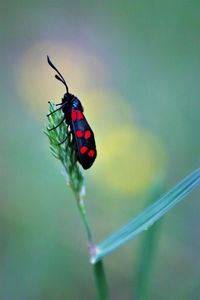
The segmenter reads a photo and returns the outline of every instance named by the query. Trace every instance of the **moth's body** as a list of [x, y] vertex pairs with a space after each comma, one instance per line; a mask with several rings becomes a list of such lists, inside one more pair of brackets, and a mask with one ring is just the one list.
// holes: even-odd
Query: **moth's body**
[[62, 99], [62, 103], [63, 107], [62, 110], [64, 114], [66, 124], [70, 126], [73, 137], [75, 141], [77, 159], [84, 169], [87, 169], [91, 167], [96, 157], [96, 148], [94, 136], [93, 132], [86, 119], [83, 113], [84, 110], [79, 99], [70, 93], [66, 93]]
[[[83, 113], [83, 108], [79, 99], [73, 95], [68, 92], [68, 88], [66, 83], [64, 79], [60, 73], [55, 67], [50, 60], [47, 56], [48, 62], [50, 65], [60, 76], [56, 75], [56, 78], [62, 82], [66, 87], [67, 92], [63, 96], [61, 105], [59, 109], [63, 109], [62, 110], [64, 114], [64, 120], [66, 124], [70, 126], [74, 142], [75, 140], [75, 147], [77, 159], [84, 169], [87, 169], [91, 167], [97, 155], [96, 148], [95, 140], [93, 132], [88, 123]], [[58, 126], [51, 129], [58, 127]]]
[[62, 103], [63, 107], [62, 110], [65, 116], [65, 120], [66, 124], [71, 126], [71, 109], [74, 108], [76, 110], [81, 110], [79, 111], [83, 112], [83, 108], [79, 99], [73, 95], [69, 93], [65, 93], [63, 98], [62, 99]]

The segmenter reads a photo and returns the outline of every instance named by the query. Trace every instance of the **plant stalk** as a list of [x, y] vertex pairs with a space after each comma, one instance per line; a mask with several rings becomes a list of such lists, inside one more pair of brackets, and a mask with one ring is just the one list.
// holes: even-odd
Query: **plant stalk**
[[[148, 299], [148, 295], [153, 265], [153, 261], [155, 257], [156, 248], [157, 248], [159, 229], [160, 231], [161, 222], [156, 224], [148, 231], [144, 234], [140, 251], [139, 250], [138, 266], [138, 270], [136, 273], [136, 288], [135, 295], [137, 300], [143, 300]], [[152, 185], [148, 198], [149, 198], [148, 203], [151, 205], [156, 199], [160, 197], [164, 189], [164, 176], [160, 175], [155, 181]]]
[[[103, 264], [103, 260], [101, 260], [94, 264], [93, 265], [93, 272], [95, 281], [97, 297], [98, 300], [107, 300], [111, 299], [109, 297], [108, 286], [106, 277]], [[82, 221], [84, 225], [87, 237], [90, 256], [91, 258], [96, 250], [96, 247], [93, 238], [91, 230], [87, 216], [83, 198], [81, 195], [75, 192], [76, 200], [77, 200], [77, 204], [81, 217]]]
[[104, 270], [103, 261], [104, 260], [101, 260], [99, 261], [93, 265], [93, 269], [95, 278], [96, 287], [98, 300], [108, 300], [110, 299], [109, 295], [107, 282]]
[[84, 225], [87, 237], [89, 245], [93, 245], [94, 244], [93, 242], [93, 238], [89, 223], [87, 216], [85, 207], [83, 197], [79, 196], [81, 195], [79, 193], [78, 198], [76, 195], [77, 203], [77, 204], [81, 217], [82, 220]]

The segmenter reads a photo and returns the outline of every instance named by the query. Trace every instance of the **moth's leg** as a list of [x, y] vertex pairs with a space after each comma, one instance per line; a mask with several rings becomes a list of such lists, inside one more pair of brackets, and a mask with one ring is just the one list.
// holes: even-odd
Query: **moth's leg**
[[59, 145], [63, 144], [68, 138], [68, 134], [63, 141], [57, 144]]
[[49, 128], [47, 129], [50, 131], [55, 129], [61, 125], [65, 119], [65, 118], [64, 116], [60, 123], [58, 123], [55, 127]]
[[[57, 111], [63, 108], [66, 104], [67, 103], [61, 103], [61, 105], [59, 108], [48, 114], [47, 113], [47, 117], [48, 117]], [[60, 104], [56, 104], [56, 106], [59, 105], [60, 105]], [[50, 103], [49, 101], [48, 103]]]

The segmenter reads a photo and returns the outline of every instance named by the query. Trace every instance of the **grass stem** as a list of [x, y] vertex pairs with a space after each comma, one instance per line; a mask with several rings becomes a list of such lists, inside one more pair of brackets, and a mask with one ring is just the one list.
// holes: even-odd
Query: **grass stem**
[[[109, 296], [108, 287], [107, 281], [102, 260], [101, 260], [95, 264], [93, 264], [93, 271], [95, 280], [97, 297], [98, 300], [109, 300]], [[83, 197], [75, 192], [75, 195], [77, 200], [77, 204], [85, 229], [87, 236], [90, 256], [92, 256], [96, 250], [96, 247], [93, 238], [91, 230], [87, 216], [84, 202]]]
[[93, 238], [89, 223], [87, 216], [85, 207], [83, 198], [79, 193], [77, 196], [76, 194], [77, 204], [78, 208], [81, 216], [81, 218], [83, 222], [87, 236], [87, 237], [89, 244], [93, 244]]
[[93, 265], [93, 269], [95, 278], [96, 287], [98, 300], [108, 300], [110, 299], [109, 295], [107, 282], [104, 270], [103, 261], [101, 260], [99, 261]]
[[[155, 254], [158, 242], [158, 237], [160, 229], [161, 222], [154, 225], [149, 231], [145, 232], [143, 238], [141, 246], [139, 253], [138, 262], [138, 270], [136, 273], [136, 280], [135, 298], [138, 300], [143, 300], [148, 299], [149, 289], [152, 271], [154, 258], [155, 258]], [[148, 196], [148, 205], [153, 203], [156, 199], [160, 197], [164, 189], [164, 176], [160, 176], [160, 177], [156, 179], [152, 186]]]

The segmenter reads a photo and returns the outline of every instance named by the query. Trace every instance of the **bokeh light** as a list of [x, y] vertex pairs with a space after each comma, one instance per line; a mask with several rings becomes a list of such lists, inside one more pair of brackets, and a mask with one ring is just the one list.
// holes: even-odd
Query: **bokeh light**
[[130, 195], [135, 196], [144, 193], [149, 189], [156, 174], [161, 173], [166, 163], [166, 154], [164, 149], [157, 139], [146, 131], [135, 126], [124, 126], [122, 123], [106, 132], [99, 147], [99, 154], [96, 172], [98, 176], [94, 177], [104, 185], [105, 189], [112, 189], [120, 195]]
[[55, 72], [47, 63], [46, 55], [49, 55], [52, 61], [64, 76], [69, 87], [69, 91], [73, 94], [74, 90], [77, 94], [87, 93], [95, 82], [99, 83], [100, 78], [105, 78], [106, 74], [106, 71], [99, 58], [95, 57], [92, 53], [86, 53], [75, 45], [70, 44], [70, 46], [56, 40], [52, 40], [33, 45], [23, 54], [19, 63], [17, 72], [18, 74], [18, 80], [19, 94], [21, 98], [31, 110], [37, 114], [40, 109], [47, 110], [47, 101], [53, 98], [57, 100], [57, 103], [61, 99], [65, 92], [64, 86], [54, 78]]

